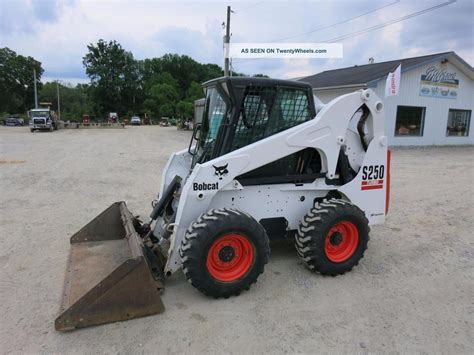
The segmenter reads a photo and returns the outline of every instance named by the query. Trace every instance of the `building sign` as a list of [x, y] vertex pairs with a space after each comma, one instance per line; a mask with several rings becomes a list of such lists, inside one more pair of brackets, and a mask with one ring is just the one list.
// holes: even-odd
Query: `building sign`
[[440, 66], [431, 65], [426, 69], [425, 73], [421, 75], [420, 90], [419, 96], [455, 99], [457, 98], [459, 81], [456, 77], [456, 72], [448, 72], [447, 68]]

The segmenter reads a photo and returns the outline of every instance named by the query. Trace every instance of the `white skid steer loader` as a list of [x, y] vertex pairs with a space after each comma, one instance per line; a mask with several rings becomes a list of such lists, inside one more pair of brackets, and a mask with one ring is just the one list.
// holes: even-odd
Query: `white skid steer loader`
[[196, 126], [188, 149], [172, 154], [162, 175], [159, 197], [154, 200], [149, 220], [142, 222], [130, 213], [124, 202], [116, 202], [71, 237], [71, 245], [60, 312], [55, 322], [56, 329], [62, 331], [159, 313], [164, 310], [160, 296], [164, 279], [181, 269], [191, 284], [206, 295], [227, 298], [249, 288], [263, 271], [270, 255], [269, 240], [280, 237], [294, 238], [297, 253], [310, 270], [326, 275], [339, 275], [351, 270], [363, 256], [369, 239], [369, 225], [383, 223], [388, 209], [390, 157], [384, 132], [383, 104], [371, 90], [361, 90], [338, 97], [316, 111], [311, 85], [300, 82], [258, 78], [224, 77], [204, 83], [206, 98], [202, 123]]

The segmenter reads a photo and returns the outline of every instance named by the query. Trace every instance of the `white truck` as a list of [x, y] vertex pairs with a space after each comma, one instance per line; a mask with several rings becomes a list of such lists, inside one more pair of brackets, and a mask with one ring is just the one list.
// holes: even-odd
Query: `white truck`
[[33, 132], [36, 130], [45, 130], [52, 131], [58, 129], [58, 122], [57, 118], [56, 113], [48, 108], [37, 108], [29, 110], [30, 124], [30, 131]]

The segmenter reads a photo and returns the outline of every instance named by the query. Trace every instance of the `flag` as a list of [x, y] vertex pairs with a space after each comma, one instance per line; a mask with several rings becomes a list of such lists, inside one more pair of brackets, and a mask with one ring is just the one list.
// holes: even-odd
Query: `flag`
[[399, 90], [400, 86], [401, 70], [401, 63], [395, 70], [394, 72], [390, 72], [387, 77], [386, 81], [385, 92], [385, 97], [396, 95], [398, 95]]

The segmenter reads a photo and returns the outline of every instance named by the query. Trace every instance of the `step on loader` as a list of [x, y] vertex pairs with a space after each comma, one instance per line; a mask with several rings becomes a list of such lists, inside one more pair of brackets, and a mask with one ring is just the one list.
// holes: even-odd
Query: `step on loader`
[[181, 269], [192, 285], [206, 295], [217, 298], [237, 295], [251, 286], [263, 272], [270, 255], [269, 241], [278, 238], [292, 238], [296, 252], [308, 269], [326, 275], [339, 275], [351, 270], [363, 257], [369, 238], [369, 225], [384, 223], [389, 201], [390, 157], [384, 132], [383, 104], [371, 89], [361, 90], [338, 97], [325, 105], [315, 103], [311, 86], [302, 82], [260, 78], [224, 77], [205, 82], [205, 104], [202, 122], [195, 127], [188, 149], [172, 154], [162, 174], [160, 193], [152, 202], [153, 209], [147, 221], [142, 221], [132, 215], [124, 202], [116, 202], [72, 236], [60, 312], [55, 322], [56, 330], [63, 331], [160, 313], [164, 310], [160, 295], [166, 278]]

